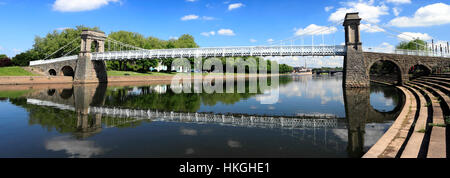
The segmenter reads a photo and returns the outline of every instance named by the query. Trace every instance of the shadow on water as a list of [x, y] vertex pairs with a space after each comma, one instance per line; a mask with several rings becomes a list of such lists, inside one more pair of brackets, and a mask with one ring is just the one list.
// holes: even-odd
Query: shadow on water
[[[292, 115], [270, 116], [265, 113], [259, 114], [236, 114], [230, 111], [223, 116], [224, 112], [200, 113], [201, 107], [218, 106], [228, 107], [236, 105], [238, 107], [261, 95], [264, 91], [253, 94], [248, 93], [180, 94], [173, 93], [168, 85], [157, 85], [134, 87], [127, 86], [113, 87], [101, 84], [99, 85], [75, 85], [71, 88], [62, 89], [58, 88], [45, 89], [32, 92], [23, 97], [10, 98], [8, 102], [26, 109], [29, 113], [28, 124], [33, 125], [39, 125], [49, 131], [55, 130], [60, 134], [68, 134], [75, 138], [80, 146], [90, 139], [100, 139], [103, 132], [108, 133], [110, 128], [125, 129], [132, 133], [133, 127], [143, 133], [150, 132], [157, 135], [166, 134], [168, 140], [173, 139], [178, 140], [185, 136], [199, 136], [204, 133], [203, 141], [210, 142], [210, 146], [199, 140], [185, 139], [179, 142], [181, 148], [190, 145], [195, 148], [188, 148], [180, 153], [175, 142], [161, 141], [161, 148], [152, 148], [155, 153], [141, 153], [145, 157], [206, 157], [210, 156], [229, 157], [252, 157], [361, 157], [388, 128], [403, 107], [404, 99], [398, 89], [374, 84], [370, 89], [342, 89], [343, 107], [346, 117], [325, 115]], [[309, 77], [287, 77], [280, 80], [280, 87], [300, 86], [313, 80], [330, 80], [343, 81], [338, 78], [317, 78]], [[158, 127], [181, 127], [180, 131], [182, 136], [172, 136], [174, 132], [162, 131]], [[371, 97], [381, 99], [391, 102], [386, 106], [378, 107], [372, 104]], [[86, 156], [115, 157], [119, 156], [101, 151]], [[129, 151], [137, 148], [125, 148], [121, 145], [122, 150], [117, 151], [123, 155], [133, 156]], [[220, 147], [216, 140], [228, 139], [226, 149]], [[242, 149], [243, 145], [256, 142], [255, 148]], [[234, 137], [234, 139], [225, 138], [218, 132], [235, 133], [226, 137]], [[116, 138], [133, 138], [133, 133], [128, 135]], [[141, 131], [149, 126], [154, 130]], [[277, 103], [282, 106], [287, 105], [283, 102]], [[216, 131], [211, 137], [211, 129]], [[316, 137], [324, 140], [318, 142]], [[235, 141], [239, 138], [246, 141]], [[168, 125], [160, 125], [167, 121]], [[371, 133], [376, 133], [372, 139]], [[315, 152], [322, 151], [323, 155]], [[259, 135], [268, 140], [261, 139]], [[218, 139], [211, 138], [215, 135]], [[304, 146], [306, 141], [309, 146]], [[277, 144], [282, 145], [278, 149]], [[151, 143], [141, 143], [145, 145]]]

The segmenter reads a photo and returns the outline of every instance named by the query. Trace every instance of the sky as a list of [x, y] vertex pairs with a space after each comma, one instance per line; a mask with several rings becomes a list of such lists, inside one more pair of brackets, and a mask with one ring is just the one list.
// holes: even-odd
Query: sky
[[[193, 35], [197, 43], [202, 47], [275, 45], [279, 44], [290, 45], [312, 45], [314, 35], [314, 44], [341, 45], [344, 41], [344, 34], [341, 21], [347, 12], [360, 12], [360, 16], [363, 20], [361, 27], [361, 35], [364, 48], [368, 51], [391, 51], [399, 42], [407, 40], [413, 37], [428, 41], [434, 39], [437, 43], [450, 40], [450, 0], [322, 0], [318, 1], [306, 0], [153, 0], [0, 0], [0, 14], [2, 26], [0, 30], [0, 54], [6, 54], [11, 57], [19, 53], [32, 48], [35, 36], [44, 36], [50, 32], [67, 28], [73, 28], [78, 25], [95, 26], [108, 33], [121, 30], [136, 32], [166, 40], [186, 34]], [[336, 67], [343, 66], [343, 59], [338, 57], [319, 58], [315, 57], [273, 57], [269, 59], [295, 66], [304, 66], [306, 60], [308, 67], [318, 67], [323, 66]]]

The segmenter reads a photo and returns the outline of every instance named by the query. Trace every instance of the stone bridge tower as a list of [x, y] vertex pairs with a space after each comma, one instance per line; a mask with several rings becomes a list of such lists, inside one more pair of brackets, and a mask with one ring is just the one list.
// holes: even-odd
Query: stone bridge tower
[[82, 83], [80, 84], [89, 83], [105, 83], [109, 80], [107, 80], [106, 66], [104, 61], [91, 61], [92, 57], [92, 52], [104, 52], [105, 47], [104, 47], [106, 36], [104, 32], [93, 31], [87, 30], [83, 30], [81, 37], [81, 50], [77, 61], [74, 79], [74, 83]]
[[366, 70], [368, 65], [366, 60], [365, 62], [360, 33], [360, 23], [361, 19], [358, 13], [348, 13], [345, 18], [344, 24], [343, 25], [345, 29], [345, 44], [347, 49], [347, 53], [344, 59], [344, 86], [347, 88], [353, 88], [370, 87], [370, 81], [369, 74]]

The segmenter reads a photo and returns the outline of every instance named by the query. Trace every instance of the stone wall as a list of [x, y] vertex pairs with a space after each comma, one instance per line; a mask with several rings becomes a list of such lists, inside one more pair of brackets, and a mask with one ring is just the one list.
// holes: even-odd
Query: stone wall
[[71, 60], [67, 61], [57, 62], [49, 64], [44, 64], [32, 66], [31, 67], [35, 70], [40, 73], [46, 74], [47, 76], [51, 76], [50, 75], [49, 71], [52, 69], [56, 71], [56, 76], [64, 76], [63, 72], [62, 71], [63, 67], [68, 66], [70, 66], [75, 72], [76, 68], [77, 60]]
[[450, 65], [450, 58], [431, 57], [423, 56], [402, 55], [394, 54], [379, 53], [367, 52], [361, 52], [350, 49], [347, 51], [347, 55], [344, 59], [344, 83], [345, 87], [353, 88], [368, 87], [370, 86], [370, 69], [375, 62], [380, 61], [390, 61], [394, 63], [399, 67], [401, 75], [401, 79], [400, 84], [402, 84], [409, 81], [409, 77], [408, 73], [411, 68], [416, 65], [420, 65], [424, 66], [433, 72], [439, 72], [449, 67]]

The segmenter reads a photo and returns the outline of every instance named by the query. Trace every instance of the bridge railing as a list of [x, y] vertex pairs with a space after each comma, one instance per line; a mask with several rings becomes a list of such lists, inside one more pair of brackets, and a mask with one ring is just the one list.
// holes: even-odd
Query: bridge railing
[[115, 51], [99, 53], [93, 53], [92, 60], [115, 60], [138, 59], [170, 58], [180, 58], [203, 57], [233, 57], [256, 56], [342, 56], [346, 54], [345, 46], [338, 45], [336, 46], [278, 46], [256, 47], [230, 47], [208, 48], [195, 48], [173, 49], [140, 50], [126, 51]]
[[67, 56], [59, 58], [58, 58], [47, 60], [30, 61], [30, 66], [40, 65], [44, 64], [48, 64], [52, 63], [65, 61], [76, 60], [78, 59], [78, 56], [76, 55], [72, 56]]
[[435, 57], [450, 57], [450, 53], [444, 52], [436, 52], [424, 50], [410, 50], [400, 49], [396, 49], [394, 52], [395, 54], [406, 55], [424, 56]]

